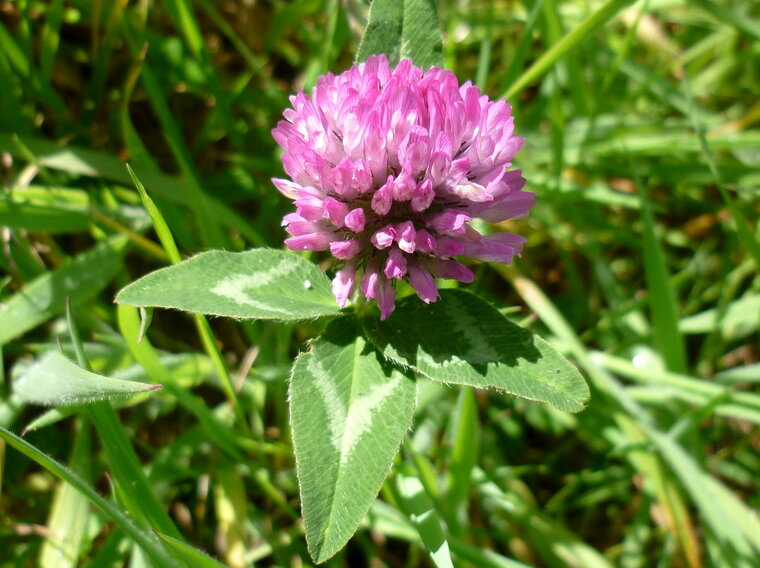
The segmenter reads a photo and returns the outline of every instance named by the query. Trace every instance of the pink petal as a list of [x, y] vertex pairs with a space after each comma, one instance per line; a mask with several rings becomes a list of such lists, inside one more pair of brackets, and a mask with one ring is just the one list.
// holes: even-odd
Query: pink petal
[[387, 319], [395, 309], [395, 298], [396, 292], [391, 281], [381, 276], [378, 277], [377, 296], [377, 300], [381, 315], [381, 320]]
[[407, 260], [403, 253], [399, 249], [394, 247], [389, 253], [384, 270], [384, 274], [389, 278], [402, 279], [406, 273], [407, 269]]
[[352, 264], [348, 264], [338, 271], [337, 271], [332, 283], [332, 292], [341, 308], [345, 307], [348, 298], [351, 294], [354, 287], [356, 274], [356, 268]]
[[416, 291], [418, 296], [426, 303], [430, 303], [436, 301], [440, 296], [433, 277], [429, 272], [416, 263], [409, 263], [408, 269], [409, 273], [409, 282]]
[[394, 241], [396, 236], [396, 232], [392, 225], [386, 225], [386, 226], [374, 233], [370, 240], [371, 242], [377, 249], [382, 250], [390, 246]]
[[392, 203], [393, 196], [392, 183], [394, 178], [390, 175], [385, 185], [378, 189], [373, 196], [371, 202], [371, 207], [373, 211], [379, 215], [386, 215], [390, 210]]
[[[291, 214], [287, 220], [286, 231], [289, 234], [293, 236], [302, 236], [326, 231], [328, 228], [323, 221], [308, 221], [295, 214]], [[283, 220], [285, 223], [286, 219]]]
[[350, 199], [355, 198], [358, 192], [354, 186], [354, 173], [351, 160], [345, 156], [341, 161], [331, 172], [331, 180], [335, 191], [341, 196]]
[[436, 249], [436, 241], [425, 229], [421, 229], [416, 232], [416, 236], [415, 247], [418, 252], [428, 254], [434, 252]]
[[348, 206], [343, 202], [331, 197], [328, 197], [324, 200], [323, 205], [324, 211], [323, 218], [328, 219], [337, 228], [343, 227], [345, 218], [349, 211]]
[[344, 222], [346, 227], [355, 233], [358, 233], [363, 231], [365, 227], [366, 219], [364, 210], [360, 208], [357, 208], [350, 211], [346, 216]]
[[470, 216], [458, 210], [452, 209], [446, 209], [446, 210], [428, 217], [427, 222], [429, 226], [439, 233], [454, 236], [461, 236], [465, 234], [465, 229], [466, 223], [472, 220]]
[[405, 172], [402, 172], [395, 180], [393, 183], [393, 199], [397, 201], [408, 201], [412, 196], [417, 184], [412, 176]]
[[426, 129], [416, 125], [407, 135], [400, 146], [398, 150], [399, 161], [403, 167], [413, 175], [416, 176], [427, 167], [429, 161], [431, 144], [429, 135]]
[[435, 254], [440, 257], [450, 257], [463, 255], [465, 253], [466, 245], [460, 240], [448, 237], [440, 237], [436, 239], [436, 245]]
[[302, 250], [319, 251], [326, 250], [331, 242], [337, 238], [335, 234], [331, 232], [320, 232], [299, 236], [295, 236], [284, 240], [287, 247], [295, 251], [304, 251]]
[[444, 181], [448, 175], [451, 167], [451, 157], [443, 152], [435, 152], [431, 157], [427, 175], [434, 185], [438, 185]]
[[273, 178], [272, 181], [275, 186], [282, 194], [291, 199], [295, 199], [298, 194], [297, 192], [303, 188], [301, 186], [289, 180], [276, 178]]
[[533, 192], [517, 191], [518, 192], [508, 193], [498, 198], [494, 201], [490, 203], [480, 203], [471, 205], [468, 209], [473, 215], [480, 217], [489, 222], [498, 222], [510, 219], [524, 217], [535, 204], [535, 197]]
[[513, 257], [521, 252], [525, 238], [518, 235], [507, 233], [500, 233], [486, 237], [482, 237], [466, 244], [465, 255], [487, 262], [497, 262], [508, 264], [512, 261]]
[[414, 225], [411, 221], [406, 221], [395, 226], [396, 238], [399, 248], [405, 252], [410, 253], [414, 253], [416, 246], [416, 231]]
[[422, 265], [436, 277], [443, 278], [452, 279], [467, 283], [474, 281], [474, 273], [468, 268], [462, 264], [454, 260], [432, 259], [425, 259]]
[[335, 241], [330, 243], [330, 250], [332, 255], [336, 258], [343, 260], [348, 260], [354, 257], [362, 248], [360, 243], [355, 240], [346, 240], [342, 241]]
[[411, 207], [414, 212], [421, 212], [427, 210], [432, 203], [435, 197], [435, 192], [433, 188], [433, 182], [429, 179], [425, 179], [416, 186], [411, 199]]

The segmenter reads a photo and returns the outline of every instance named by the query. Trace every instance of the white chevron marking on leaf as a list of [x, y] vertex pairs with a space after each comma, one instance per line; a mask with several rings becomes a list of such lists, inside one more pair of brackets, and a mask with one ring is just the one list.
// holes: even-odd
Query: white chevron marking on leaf
[[341, 464], [346, 464], [353, 448], [362, 435], [371, 428], [375, 410], [389, 397], [404, 378], [400, 373], [394, 373], [391, 380], [373, 386], [368, 393], [354, 401], [350, 408], [346, 422], [349, 426], [344, 435], [341, 454]]
[[488, 338], [483, 335], [478, 322], [461, 303], [458, 299], [452, 298], [450, 303], [449, 314], [457, 329], [463, 330], [463, 332], [469, 341], [469, 347], [466, 353], [461, 357], [465, 360], [472, 362], [490, 363], [500, 360], [500, 355], [494, 348]]
[[325, 370], [321, 362], [313, 357], [309, 357], [308, 369], [314, 380], [314, 385], [319, 392], [328, 422], [331, 445], [341, 454], [341, 464], [345, 464], [348, 460], [354, 447], [363, 434], [372, 428], [372, 417], [374, 412], [387, 398], [391, 396], [403, 378], [399, 373], [395, 373], [390, 380], [373, 386], [366, 394], [354, 400], [348, 410], [337, 393], [337, 387], [330, 373]]
[[266, 285], [298, 268], [297, 264], [293, 262], [283, 261], [277, 265], [262, 271], [230, 276], [218, 282], [210, 291], [215, 294], [225, 297], [241, 304], [280, 313], [289, 313], [285, 309], [256, 300], [250, 296], [250, 289], [258, 288]]
[[315, 386], [321, 396], [327, 418], [331, 444], [337, 451], [341, 451], [341, 440], [344, 434], [347, 417], [348, 413], [337, 391], [337, 386], [334, 381], [332, 375], [325, 370], [321, 362], [313, 355], [308, 358], [308, 370], [313, 377]]

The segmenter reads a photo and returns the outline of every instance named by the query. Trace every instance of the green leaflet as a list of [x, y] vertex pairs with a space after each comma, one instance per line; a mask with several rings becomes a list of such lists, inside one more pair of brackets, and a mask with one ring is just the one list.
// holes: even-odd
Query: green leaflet
[[209, 251], [190, 258], [178, 264], [155, 271], [122, 289], [116, 297], [116, 302], [141, 307], [173, 308], [195, 313], [241, 318], [300, 320], [338, 313], [339, 308], [331, 292], [329, 279], [316, 266], [294, 253], [269, 249], [255, 249], [243, 252]]
[[291, 422], [308, 548], [315, 561], [322, 562], [337, 553], [353, 534], [374, 500], [388, 472], [403, 437], [411, 423], [415, 407], [416, 387], [414, 380], [390, 365], [357, 333], [358, 324], [353, 316], [332, 321], [324, 334], [312, 344], [311, 350], [298, 356], [291, 376], [289, 393]]
[[24, 402], [52, 406], [69, 406], [89, 403], [94, 401], [133, 395], [139, 393], [158, 389], [162, 385], [153, 385], [137, 382], [114, 379], [95, 374], [79, 367], [57, 351], [50, 351], [41, 357], [39, 361], [30, 366], [14, 383], [14, 394]]
[[356, 63], [361, 62], [375, 54], [385, 54], [393, 67], [402, 59], [411, 58], [417, 66], [427, 69], [432, 66], [443, 67], [444, 62], [440, 28], [435, 0], [374, 0], [371, 5], [366, 29], [356, 57]]
[[416, 296], [407, 297], [398, 302], [396, 310], [388, 320], [367, 319], [364, 324], [367, 336], [386, 357], [431, 379], [441, 382], [495, 388], [526, 399], [547, 403], [561, 410], [575, 412], [582, 410], [589, 397], [588, 388], [582, 376], [567, 360], [540, 337], [512, 323], [490, 304], [471, 293], [460, 290], [441, 290], [441, 299], [430, 305], [423, 304]]

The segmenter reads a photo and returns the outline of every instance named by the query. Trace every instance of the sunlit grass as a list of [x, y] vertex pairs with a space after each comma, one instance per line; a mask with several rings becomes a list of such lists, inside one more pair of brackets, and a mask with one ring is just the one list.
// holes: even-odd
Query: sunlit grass
[[[760, 562], [759, 485], [760, 364], [759, 172], [760, 8], [748, 0], [620, 2], [440, 1], [446, 63], [463, 79], [477, 80], [493, 98], [507, 93], [525, 146], [516, 158], [539, 202], [527, 219], [507, 223], [529, 237], [523, 256], [513, 267], [478, 267], [477, 290], [514, 318], [535, 328], [577, 364], [592, 385], [592, 405], [572, 416], [496, 394], [421, 384], [416, 419], [392, 474], [358, 534], [327, 566], [429, 566], [426, 550], [442, 538], [407, 510], [411, 494], [434, 513], [456, 566], [748, 567]], [[166, 234], [173, 236], [181, 258], [212, 248], [282, 247], [280, 220], [288, 205], [268, 180], [282, 172], [270, 133], [294, 91], [312, 85], [319, 74], [351, 65], [366, 14], [364, 1], [332, 1], [227, 3], [181, 0], [153, 3], [0, 1], [0, 223], [3, 227], [0, 260], [0, 342], [2, 358], [0, 426], [27, 436], [0, 444], [0, 566], [139, 566], [174, 561], [200, 567], [198, 549], [230, 566], [311, 566], [303, 535], [287, 413], [286, 381], [293, 358], [324, 325], [204, 320], [158, 309], [141, 343], [137, 310], [112, 304], [116, 290], [174, 258]], [[99, 374], [166, 385], [137, 404], [51, 410], [21, 404], [13, 394], [13, 381], [34, 358], [58, 346], [76, 361], [65, 311], [68, 296], [89, 367]], [[157, 207], [148, 214], [124, 162], [129, 162]]]

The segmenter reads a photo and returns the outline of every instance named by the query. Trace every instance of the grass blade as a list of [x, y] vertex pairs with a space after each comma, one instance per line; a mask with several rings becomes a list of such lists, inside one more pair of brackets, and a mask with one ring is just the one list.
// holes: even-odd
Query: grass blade
[[155, 533], [175, 555], [184, 561], [193, 568], [226, 568], [225, 565], [207, 555], [201, 551], [182, 541], [170, 536], [159, 533]]
[[[165, 139], [170, 147], [180, 169], [188, 180], [189, 196], [194, 213], [205, 245], [209, 247], [225, 247], [228, 241], [216, 218], [208, 214], [207, 197], [202, 188], [198, 173], [188, 150], [184, 142], [185, 137], [180, 126], [171, 112], [157, 77], [145, 60], [141, 72], [141, 80], [150, 101], [161, 125]], [[130, 37], [128, 41], [135, 56], [139, 56], [138, 48], [134, 39]]]
[[[150, 486], [137, 456], [115, 411], [107, 401], [100, 401], [89, 405], [87, 409], [103, 445], [116, 488], [126, 504], [129, 512], [147, 526], [165, 533], [180, 537], [180, 533], [158, 500], [157, 496]], [[67, 303], [67, 320], [70, 335], [79, 364], [84, 369], [88, 367], [80, 337], [69, 303]]]
[[145, 370], [153, 382], [163, 384], [167, 392], [175, 396], [180, 404], [193, 414], [208, 432], [209, 436], [234, 459], [239, 462], [247, 461], [237, 446], [234, 431], [211, 411], [204, 403], [183, 387], [176, 385], [174, 379], [163, 364], [147, 337], [143, 337], [138, 344], [137, 339], [139, 332], [140, 322], [137, 309], [128, 306], [120, 305], [116, 307], [119, 329], [125, 339], [128, 347], [135, 359]]
[[[63, 147], [58, 144], [33, 136], [25, 135], [21, 137], [0, 132], [0, 151], [7, 152], [18, 159], [26, 159], [25, 152], [20, 149], [19, 141], [23, 142], [23, 146], [32, 153], [38, 163], [48, 168], [95, 178], [104, 178], [129, 186], [132, 180], [124, 168], [124, 162], [106, 153], [70, 145]], [[191, 206], [195, 203], [193, 196], [193, 187], [191, 183], [151, 169], [134, 167], [140, 177], [155, 193], [180, 204]], [[231, 209], [220, 201], [210, 196], [205, 196], [204, 215], [217, 219], [223, 224], [239, 232], [256, 244], [263, 245], [267, 243], [266, 239], [252, 228], [249, 222], [241, 215]]]
[[185, 565], [169, 554], [153, 534], [139, 527], [126, 515], [112, 503], [99, 494], [77, 474], [13, 433], [0, 426], [0, 437], [9, 445], [36, 462], [57, 477], [70, 484], [86, 497], [123, 531], [129, 537], [144, 550], [146, 554], [160, 566], [186, 568]]
[[423, 543], [429, 552], [433, 564], [439, 568], [453, 568], [449, 547], [439, 519], [431, 498], [427, 495], [421, 482], [417, 477], [398, 475], [396, 481], [400, 506], [417, 530]]
[[685, 373], [687, 368], [686, 355], [684, 341], [678, 326], [678, 309], [672, 282], [669, 275], [664, 253], [656, 234], [655, 223], [647, 196], [643, 187], [638, 183], [642, 206], [641, 213], [644, 225], [643, 245], [644, 267], [655, 346], [662, 355], [669, 370], [679, 373]]
[[[87, 544], [88, 527], [91, 517], [88, 499], [70, 484], [62, 482], [56, 489], [48, 518], [47, 527], [50, 533], [40, 549], [39, 564], [40, 568], [75, 568], [79, 563], [79, 559]], [[72, 445], [69, 469], [75, 471], [87, 481], [90, 481], [92, 461], [89, 423], [80, 419], [77, 423]]]
[[693, 98], [687, 77], [684, 75], [684, 90], [690, 105], [690, 118], [698, 138], [701, 150], [711, 172], [716, 185], [724, 202], [730, 210], [739, 238], [746, 247], [755, 263], [756, 270], [760, 271], [760, 241], [753, 235], [753, 230], [736, 204], [726, 189], [724, 185], [713, 154], [707, 141], [697, 106]]
[[593, 33], [611, 20], [624, 8], [634, 2], [634, 0], [610, 0], [582, 21], [577, 28], [566, 35], [527, 69], [507, 90], [500, 98], [511, 98], [526, 87], [540, 78], [563, 56], [588, 39]]
[[129, 242], [125, 236], [117, 235], [108, 239], [76, 257], [71, 263], [54, 271], [43, 274], [9, 299], [5, 304], [0, 324], [0, 344], [4, 344], [65, 310], [67, 296], [75, 303], [84, 301], [102, 290], [111, 280], [121, 267], [121, 263]]
[[449, 467], [449, 474], [448, 490], [446, 496], [447, 518], [450, 530], [456, 534], [460, 533], [460, 523], [467, 519], [467, 503], [470, 493], [472, 472], [477, 463], [480, 446], [479, 442], [481, 434], [475, 394], [472, 388], [464, 387], [460, 391], [453, 416], [450, 434], [451, 440], [451, 461]]
[[[760, 549], [760, 524], [745, 504], [701, 468], [696, 460], [674, 440], [658, 430], [652, 417], [638, 404], [605, 372], [594, 364], [588, 352], [572, 329], [556, 308], [531, 281], [522, 276], [514, 279], [515, 286], [529, 305], [533, 308], [556, 335], [566, 341], [574, 355], [592, 378], [595, 387], [608, 396], [610, 403], [619, 405], [619, 409], [627, 414], [626, 421], [641, 432], [653, 445], [699, 510], [704, 521], [715, 535], [715, 540], [725, 558], [734, 565], [749, 568]], [[687, 540], [683, 545], [687, 549], [691, 545]]]
[[[207, 319], [203, 315], [195, 313], [193, 317], [197, 330], [203, 345], [212, 362], [219, 377], [224, 391], [242, 427], [246, 428], [247, 422], [229, 373], [217, 346]], [[129, 166], [126, 166], [139, 192], [163, 246], [173, 264], [178, 264], [181, 260], [175, 241], [168, 226], [161, 213], [150, 198], [140, 181]]]

